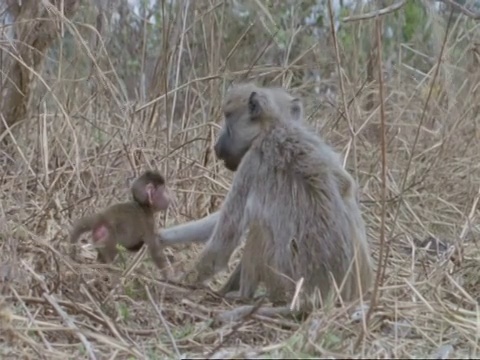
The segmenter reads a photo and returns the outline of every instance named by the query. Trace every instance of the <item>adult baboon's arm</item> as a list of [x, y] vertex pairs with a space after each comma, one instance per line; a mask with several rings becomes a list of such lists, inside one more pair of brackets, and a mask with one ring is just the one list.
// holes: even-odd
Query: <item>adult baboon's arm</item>
[[206, 280], [226, 267], [233, 252], [240, 242], [245, 227], [248, 226], [248, 219], [245, 219], [245, 209], [248, 201], [250, 185], [252, 180], [252, 174], [247, 171], [243, 171], [239, 169], [234, 178], [232, 186], [223, 204], [216, 222], [214, 230], [194, 269], [186, 274], [185, 279], [187, 283], [193, 284], [197, 284]]
[[218, 211], [201, 219], [178, 225], [160, 230], [157, 236], [157, 240], [161, 242], [163, 245], [168, 246], [195, 243], [203, 243], [207, 242], [211, 235], [220, 216], [220, 212]]

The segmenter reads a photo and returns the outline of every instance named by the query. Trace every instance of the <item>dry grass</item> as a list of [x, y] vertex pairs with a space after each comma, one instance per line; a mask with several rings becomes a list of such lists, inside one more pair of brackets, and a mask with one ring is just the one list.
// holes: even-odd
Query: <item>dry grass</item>
[[[266, 30], [267, 15], [251, 29], [242, 29], [232, 45], [225, 44], [220, 35], [229, 24], [219, 7], [200, 2], [196, 20], [185, 22], [183, 9], [174, 15], [179, 48], [162, 52], [158, 58], [163, 70], [147, 78], [150, 83], [145, 95], [139, 94], [135, 104], [126, 100], [115, 58], [84, 39], [91, 35], [80, 22], [63, 21], [73, 38], [69, 59], [49, 59], [56, 71], [40, 74], [45, 85], [31, 105], [31, 119], [3, 135], [9, 142], [0, 149], [0, 185], [0, 280], [2, 295], [0, 306], [1, 358], [69, 358], [126, 359], [196, 357], [357, 357], [382, 358], [443, 357], [478, 357], [479, 348], [480, 251], [476, 243], [480, 230], [478, 219], [480, 189], [479, 68], [468, 68], [469, 49], [458, 32], [466, 20], [460, 16], [452, 22], [440, 62], [446, 23], [432, 17], [439, 34], [438, 46], [424, 56], [433, 59], [429, 68], [418, 70], [398, 56], [396, 64], [385, 77], [386, 182], [382, 184], [378, 82], [364, 83], [366, 64], [340, 47], [337, 59], [332, 43], [297, 49], [296, 64], [273, 65], [260, 54], [271, 45], [260, 41], [244, 46], [238, 38]], [[219, 108], [224, 88], [230, 79], [265, 78], [289, 87], [292, 77], [314, 61], [338, 65], [344, 74], [341, 87], [338, 77], [327, 78], [321, 85], [332, 89], [334, 96], [315, 95], [311, 82], [292, 88], [303, 95], [309, 124], [346, 157], [346, 166], [360, 182], [362, 207], [376, 265], [378, 261], [380, 226], [384, 215], [386, 263], [376, 305], [364, 336], [355, 347], [364, 326], [354, 315], [358, 303], [318, 311], [302, 322], [289, 319], [269, 319], [254, 315], [239, 324], [219, 324], [212, 321], [213, 315], [235, 306], [205, 290], [193, 291], [162, 282], [147, 255], [129, 274], [124, 272], [135, 259], [129, 254], [108, 267], [95, 264], [92, 250], [85, 246], [76, 262], [69, 257], [68, 231], [72, 221], [85, 213], [126, 198], [129, 178], [151, 165], [166, 173], [179, 202], [159, 223], [171, 225], [199, 218], [217, 209], [230, 183], [232, 175], [217, 164], [211, 150], [221, 116]], [[202, 247], [192, 246], [180, 250], [167, 249], [174, 258], [172, 265], [177, 272], [190, 265]], [[374, 20], [353, 24], [362, 35], [375, 37]], [[422, 247], [428, 237], [438, 239], [439, 251], [429, 252]], [[371, 110], [364, 110], [372, 92], [375, 105]], [[381, 210], [382, 185], [386, 195], [385, 214]], [[224, 273], [211, 282], [214, 288], [225, 280]], [[139, 61], [145, 65], [148, 59], [139, 53]], [[275, 58], [270, 47], [264, 57]], [[194, 25], [204, 32], [191, 33]], [[398, 52], [409, 52], [406, 44]]]

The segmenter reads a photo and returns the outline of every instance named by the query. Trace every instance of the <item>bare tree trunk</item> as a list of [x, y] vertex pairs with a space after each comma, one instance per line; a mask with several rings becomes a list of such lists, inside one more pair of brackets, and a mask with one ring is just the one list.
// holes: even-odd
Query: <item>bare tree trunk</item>
[[[20, 3], [16, 0], [7, 0], [8, 10], [14, 19], [14, 39], [7, 55], [7, 73], [1, 87], [0, 110], [0, 116], [4, 117], [6, 123], [9, 127], [26, 118], [28, 114], [29, 105], [36, 82], [36, 78], [32, 71], [40, 73], [44, 58], [47, 51], [57, 36], [63, 6], [63, 15], [70, 18], [78, 9], [81, 0], [25, 0]], [[0, 118], [0, 136], [5, 130], [4, 121]]]

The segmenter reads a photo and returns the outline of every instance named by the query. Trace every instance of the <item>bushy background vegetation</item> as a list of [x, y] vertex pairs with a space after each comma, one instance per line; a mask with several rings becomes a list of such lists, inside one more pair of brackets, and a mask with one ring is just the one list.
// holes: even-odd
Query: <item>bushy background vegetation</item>
[[[69, 358], [126, 359], [195, 357], [317, 357], [344, 358], [477, 357], [478, 341], [480, 254], [477, 247], [480, 186], [480, 2], [413, 0], [352, 1], [288, 0], [249, 1], [181, 0], [174, 1], [80, 0], [22, 1], [6, 0], [0, 6], [1, 25], [0, 171], [0, 351], [2, 358]], [[75, 262], [69, 255], [68, 232], [72, 222], [82, 215], [127, 198], [129, 181], [145, 168], [156, 167], [166, 174], [178, 203], [158, 220], [165, 227], [203, 217], [219, 208], [233, 176], [215, 159], [212, 148], [222, 116], [220, 106], [225, 89], [233, 82], [253, 81], [261, 85], [280, 85], [303, 97], [308, 123], [345, 157], [345, 166], [360, 183], [361, 204], [376, 265], [381, 262], [374, 307], [367, 322], [360, 320], [363, 307], [356, 304], [318, 310], [303, 322], [283, 318], [269, 319], [254, 315], [230, 325], [212, 321], [216, 315], [235, 306], [205, 290], [194, 291], [163, 282], [148, 256], [123, 254], [113, 265], [103, 266], [94, 262], [94, 251], [84, 244]], [[167, 249], [175, 274], [191, 265], [202, 246]], [[226, 279], [226, 272], [210, 282], [214, 290]]]

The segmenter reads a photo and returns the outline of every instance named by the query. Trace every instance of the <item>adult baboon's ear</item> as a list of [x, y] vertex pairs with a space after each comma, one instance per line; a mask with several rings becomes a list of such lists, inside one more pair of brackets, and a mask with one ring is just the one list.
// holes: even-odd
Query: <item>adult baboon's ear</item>
[[248, 103], [248, 105], [250, 116], [253, 120], [254, 119], [261, 115], [262, 109], [262, 105], [260, 102], [259, 95], [257, 92], [253, 91], [250, 95]]
[[303, 106], [302, 102], [300, 98], [294, 98], [291, 103], [291, 106], [290, 110], [293, 120], [297, 121], [301, 121], [303, 118]]

